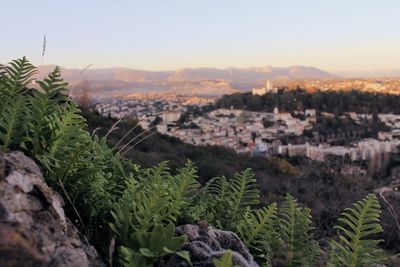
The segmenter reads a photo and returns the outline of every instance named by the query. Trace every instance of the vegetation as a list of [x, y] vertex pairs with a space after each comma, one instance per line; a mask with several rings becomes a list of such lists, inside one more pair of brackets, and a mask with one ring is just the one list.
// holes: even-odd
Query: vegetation
[[217, 102], [216, 106], [220, 108], [228, 108], [232, 107], [246, 110], [272, 112], [275, 106], [284, 111], [292, 111], [300, 109], [316, 109], [321, 112], [328, 112], [336, 114], [341, 114], [345, 112], [354, 112], [364, 114], [389, 113], [400, 114], [400, 108], [398, 104], [400, 100], [400, 96], [388, 94], [381, 94], [362, 92], [356, 90], [348, 91], [318, 91], [311, 93], [299, 88], [295, 90], [291, 90], [284, 88], [279, 90], [278, 94], [268, 93], [262, 96], [254, 95], [250, 93], [225, 95]]
[[[314, 241], [310, 210], [298, 204], [294, 198], [288, 194], [281, 206], [274, 203], [267, 205], [261, 204], [259, 186], [252, 172], [248, 169], [236, 174], [233, 178], [219, 177], [211, 179], [202, 187], [198, 181], [196, 166], [189, 162], [172, 174], [165, 163], [149, 168], [142, 168], [138, 165], [121, 157], [117, 149], [108, 147], [106, 137], [101, 138], [89, 133], [86, 122], [77, 106], [64, 93], [66, 84], [61, 78], [58, 67], [42, 81], [36, 81], [37, 88], [30, 87], [36, 68], [23, 58], [0, 67], [0, 145], [1, 151], [21, 150], [36, 160], [41, 166], [48, 183], [65, 197], [69, 216], [78, 220], [78, 226], [97, 247], [121, 266], [153, 266], [160, 262], [161, 258], [173, 254], [180, 256], [190, 264], [190, 255], [181, 249], [186, 240], [186, 236], [176, 236], [174, 227], [185, 222], [191, 222], [201, 219], [221, 228], [237, 232], [246, 243], [262, 266], [315, 266], [319, 258], [320, 250], [318, 243]], [[380, 232], [379, 219], [380, 207], [375, 196], [371, 195], [344, 212], [338, 228], [340, 234], [332, 240], [329, 264], [337, 266], [369, 266], [383, 261], [377, 246], [381, 241], [372, 239], [370, 235]], [[230, 252], [214, 262], [216, 266], [232, 266]], [[118, 249], [111, 256], [106, 253], [110, 238], [115, 238]]]
[[335, 226], [340, 231], [339, 240], [333, 240], [331, 243], [331, 251], [329, 265], [334, 266], [372, 266], [378, 259], [382, 259], [383, 253], [382, 249], [378, 249], [377, 245], [384, 240], [375, 240], [370, 237], [373, 235], [382, 232], [382, 228], [379, 223], [380, 212], [380, 206], [375, 195], [372, 194], [367, 196], [364, 200], [359, 201], [353, 205], [353, 208], [348, 208], [343, 212], [339, 221], [343, 225]]
[[[172, 172], [185, 164], [188, 158], [198, 167], [199, 182], [203, 184], [215, 177], [224, 175], [231, 178], [235, 173], [250, 167], [256, 173], [256, 177], [264, 180], [282, 175], [296, 175], [296, 167], [288, 163], [285, 159], [275, 158], [267, 159], [260, 157], [250, 157], [242, 155], [238, 155], [234, 150], [219, 146], [195, 146], [184, 143], [176, 138], [155, 133], [136, 145], [130, 150], [124, 154], [126, 158], [130, 159], [143, 167], [151, 167], [167, 160], [170, 168]], [[127, 119], [119, 122], [110, 118], [105, 118], [96, 113], [84, 111], [83, 114], [87, 121], [90, 132], [95, 132], [100, 136], [107, 136], [107, 142], [110, 147], [121, 146], [120, 140], [128, 133], [127, 140], [131, 140], [138, 136], [144, 136], [148, 135], [144, 130], [137, 126], [137, 121], [133, 119]], [[109, 130], [118, 122], [117, 127], [109, 134]]]

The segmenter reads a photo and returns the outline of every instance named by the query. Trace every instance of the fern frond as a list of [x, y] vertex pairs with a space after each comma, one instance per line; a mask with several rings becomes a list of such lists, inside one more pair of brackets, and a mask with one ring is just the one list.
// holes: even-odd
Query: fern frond
[[237, 267], [237, 265], [234, 265], [232, 259], [233, 261], [233, 255], [231, 250], [229, 250], [225, 252], [221, 259], [214, 259], [213, 262], [214, 266], [217, 267]]
[[22, 59], [17, 59], [12, 61], [7, 65], [2, 67], [2, 72], [3, 72], [1, 81], [2, 85], [0, 94], [5, 95], [9, 97], [13, 97], [23, 93], [27, 90], [26, 86], [33, 80], [33, 75], [37, 73], [36, 67], [31, 64], [24, 56]]
[[0, 147], [3, 151], [7, 151], [14, 145], [18, 147], [21, 143], [26, 133], [29, 122], [25, 121], [26, 118], [29, 117], [28, 113], [26, 96], [18, 95], [2, 104], [2, 111], [0, 115]]
[[68, 104], [67, 98], [64, 94], [66, 90], [67, 83], [62, 80], [59, 68], [57, 68], [43, 81], [36, 81], [40, 86], [41, 90], [35, 90], [32, 92], [33, 96], [30, 100], [30, 104], [32, 111], [32, 117], [31, 115], [32, 125], [31, 136], [30, 140], [34, 155], [42, 154], [47, 150], [53, 129], [50, 128], [51, 122], [56, 120], [59, 112], [58, 107], [60, 105]]
[[[65, 82], [61, 76], [61, 71], [59, 67], [57, 67], [42, 81], [37, 81], [37, 82], [40, 86], [41, 90], [50, 98], [58, 100], [54, 102], [59, 103], [62, 101], [66, 101], [67, 100], [66, 93], [67, 95], [67, 90], [66, 88], [68, 84], [69, 83]], [[56, 98], [58, 97], [59, 99]]]
[[197, 170], [192, 162], [188, 161], [186, 165], [182, 168], [178, 169], [178, 172], [175, 176], [171, 176], [170, 186], [168, 186], [172, 202], [174, 203], [170, 211], [173, 212], [177, 218], [182, 216], [194, 218], [199, 216], [199, 212], [196, 207], [191, 206], [195, 203], [195, 199], [199, 194], [200, 188], [200, 184], [197, 180], [198, 178], [197, 174]]
[[120, 262], [121, 266], [128, 267], [151, 267], [154, 265], [152, 264], [146, 260], [146, 258], [139, 253], [127, 247], [121, 246], [119, 250], [120, 254]]
[[230, 203], [233, 214], [237, 215], [240, 213], [240, 209], [244, 207], [248, 207], [254, 205], [259, 204], [260, 198], [260, 193], [258, 187], [257, 181], [252, 173], [251, 169], [247, 169], [240, 173], [235, 174], [235, 176], [230, 182]]
[[374, 194], [369, 194], [366, 198], [353, 204], [353, 208], [348, 208], [343, 212], [338, 220], [341, 224], [334, 227], [338, 230], [338, 240], [333, 240], [331, 243], [331, 250], [329, 262], [329, 266], [349, 266], [353, 267], [370, 266], [381, 262], [384, 258], [382, 249], [378, 248], [378, 246], [383, 240], [373, 239], [370, 237], [384, 231], [379, 223], [379, 219], [381, 212], [380, 205], [377, 198]]
[[272, 249], [275, 245], [277, 236], [276, 226], [277, 228], [277, 206], [275, 202], [269, 206], [254, 211], [250, 211], [246, 214], [237, 227], [237, 231], [239, 235], [244, 242], [249, 248], [252, 253], [260, 262], [265, 262], [266, 266], [270, 266], [272, 261]]
[[57, 158], [64, 156], [66, 151], [73, 151], [81, 142], [82, 135], [85, 135], [85, 140], [89, 137], [88, 133], [83, 132], [84, 127], [86, 127], [86, 123], [85, 119], [81, 116], [79, 110], [74, 103], [70, 102], [67, 105], [59, 107], [58, 116], [51, 124], [52, 131], [52, 135], [49, 146], [50, 148], [48, 152], [49, 156]]
[[209, 206], [209, 214], [208, 218], [214, 219], [213, 223], [218, 226], [229, 229], [234, 230], [240, 221], [251, 208], [254, 205], [259, 203], [260, 196], [257, 181], [250, 169], [246, 169], [245, 171], [235, 174], [234, 178], [229, 180], [224, 177], [217, 177], [210, 180], [205, 187], [205, 191], [209, 196], [210, 203]]
[[254, 245], [258, 242], [267, 242], [271, 241], [273, 237], [275, 220], [277, 219], [277, 206], [275, 202], [269, 206], [248, 213], [238, 226], [239, 235], [248, 246]]
[[280, 217], [280, 235], [287, 249], [287, 266], [313, 266], [315, 262], [307, 262], [307, 260], [316, 258], [315, 254], [317, 253], [316, 244], [312, 244], [312, 233], [313, 227], [311, 227], [311, 218], [310, 209], [301, 207], [298, 205], [297, 200], [288, 194], [285, 198], [279, 213]]
[[229, 188], [229, 184], [227, 180], [224, 176], [220, 177], [216, 177], [209, 180], [204, 189], [208, 194], [221, 198], [223, 198], [227, 196]]

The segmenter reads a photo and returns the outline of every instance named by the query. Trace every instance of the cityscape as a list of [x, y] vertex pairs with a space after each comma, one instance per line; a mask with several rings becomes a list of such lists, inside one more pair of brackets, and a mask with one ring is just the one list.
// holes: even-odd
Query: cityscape
[[[302, 111], [281, 112], [276, 106], [272, 112], [253, 112], [245, 110], [235, 109], [214, 108], [207, 112], [186, 115], [189, 107], [201, 108], [213, 104], [215, 100], [210, 98], [189, 96], [178, 96], [168, 94], [148, 95], [140, 94], [106, 103], [97, 103], [93, 108], [104, 116], [108, 116], [119, 119], [126, 118], [136, 118], [141, 127], [147, 131], [156, 130], [161, 134], [175, 137], [186, 143], [196, 145], [215, 145], [230, 148], [240, 154], [265, 157], [278, 155], [291, 157], [296, 156], [302, 156], [319, 161], [323, 161], [330, 155], [342, 157], [348, 157], [353, 161], [369, 160], [385, 154], [397, 153], [400, 142], [400, 115], [392, 114], [378, 114], [378, 118], [391, 130], [378, 132], [376, 138], [355, 138], [351, 133], [348, 138], [354, 140], [346, 146], [340, 145], [330, 145], [337, 137], [333, 136], [324, 142], [316, 139], [294, 144], [286, 141], [287, 137], [297, 137], [311, 131], [314, 136], [320, 134], [312, 129], [317, 121], [317, 109], [306, 109]], [[263, 87], [252, 89], [252, 94], [261, 96], [268, 93], [277, 94], [279, 89], [268, 79]], [[358, 114], [354, 112], [348, 112], [343, 116], [348, 116], [355, 124], [360, 124], [362, 119], [372, 119], [372, 114]], [[334, 113], [322, 112], [320, 116], [327, 117], [335, 117]], [[343, 83], [339, 83], [341, 90]], [[347, 135], [341, 138], [346, 139]], [[185, 116], [185, 120], [181, 119]]]
[[1, 46], [0, 53], [0, 267], [400, 267], [400, 0], [373, 1], [267, 0], [242, 1], [222, 0], [182, 1], [122, 0], [116, 1], [80, 0], [0, 1]]

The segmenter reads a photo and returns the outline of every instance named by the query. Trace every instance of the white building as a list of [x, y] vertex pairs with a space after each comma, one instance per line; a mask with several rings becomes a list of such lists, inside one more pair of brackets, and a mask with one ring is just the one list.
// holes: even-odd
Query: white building
[[162, 120], [167, 123], [170, 122], [175, 122], [180, 119], [181, 113], [179, 112], [169, 111], [162, 113]]
[[261, 95], [259, 96], [265, 95], [265, 94], [270, 92], [277, 93], [277, 88], [274, 88], [271, 81], [269, 80], [267, 80], [264, 86], [265, 87], [259, 88], [253, 88], [252, 90], [252, 94], [255, 95]]
[[161, 133], [162, 134], [166, 134], [168, 131], [168, 126], [166, 124], [162, 123], [161, 123], [157, 125], [157, 131]]

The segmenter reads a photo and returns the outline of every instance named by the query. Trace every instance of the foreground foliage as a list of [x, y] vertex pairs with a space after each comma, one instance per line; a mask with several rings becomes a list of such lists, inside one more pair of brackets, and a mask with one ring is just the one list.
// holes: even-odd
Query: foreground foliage
[[[203, 187], [199, 184], [196, 167], [190, 162], [172, 174], [165, 163], [146, 169], [122, 158], [116, 150], [107, 146], [107, 139], [88, 134], [86, 122], [75, 103], [65, 95], [67, 85], [62, 79], [58, 67], [42, 81], [35, 81], [33, 89], [33, 76], [37, 70], [24, 57], [0, 68], [0, 147], [2, 151], [22, 150], [40, 163], [47, 181], [67, 199], [67, 213], [76, 220], [80, 230], [110, 258], [122, 266], [152, 266], [160, 262], [161, 258], [173, 254], [182, 258], [190, 265], [190, 255], [182, 249], [187, 236], [176, 236], [175, 227], [181, 223], [205, 220], [218, 227], [236, 232], [247, 245], [261, 266], [317, 266], [321, 250], [314, 239], [310, 210], [298, 204], [296, 200], [288, 194], [280, 206], [275, 203], [266, 206], [260, 203], [260, 193], [257, 182], [251, 170], [247, 169], [231, 178], [221, 177], [213, 178]], [[379, 224], [380, 207], [375, 195], [370, 195], [343, 212], [337, 227], [338, 237], [332, 241], [328, 265], [333, 266], [371, 266], [383, 260], [382, 252], [377, 245], [382, 241], [373, 239], [373, 235], [383, 231]], [[215, 266], [233, 266], [231, 252], [227, 252], [221, 259], [214, 260]], [[116, 238], [117, 250], [109, 255], [105, 252], [112, 238]]]

